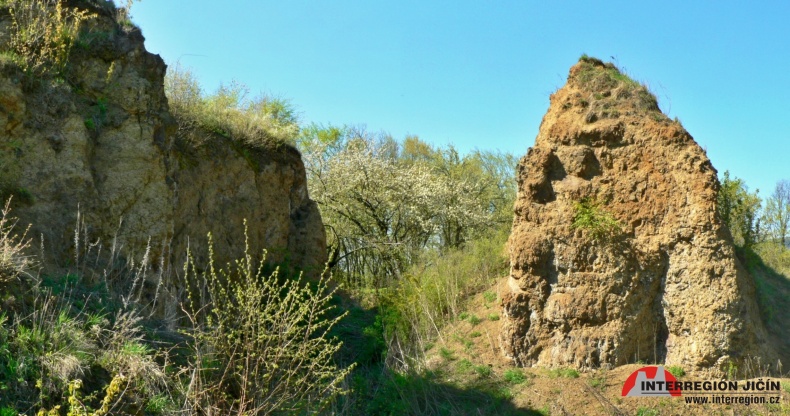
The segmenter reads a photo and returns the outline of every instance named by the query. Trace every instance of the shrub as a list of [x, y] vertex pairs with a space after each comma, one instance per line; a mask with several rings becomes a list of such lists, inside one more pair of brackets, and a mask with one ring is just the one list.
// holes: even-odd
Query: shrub
[[[83, 309], [75, 314], [66, 297], [53, 296], [52, 291], [45, 291], [36, 298], [32, 306], [32, 313], [18, 314], [10, 324], [4, 314], [0, 316], [0, 380], [4, 380], [0, 405], [10, 404], [19, 407], [49, 407], [53, 410], [66, 406], [71, 414], [78, 415], [97, 407], [97, 415], [120, 409], [126, 404], [137, 402], [145, 403], [146, 397], [166, 392], [165, 374], [154, 360], [153, 351], [143, 344], [138, 317], [132, 312], [120, 313], [112, 323], [101, 315], [87, 314]], [[91, 381], [92, 391], [83, 397], [80, 391], [83, 377]], [[98, 397], [103, 391], [103, 399]]]
[[443, 326], [454, 319], [465, 320], [475, 326], [481, 322], [481, 318], [466, 312], [460, 312], [464, 300], [491, 284], [491, 281], [507, 272], [507, 264], [502, 248], [507, 237], [506, 232], [489, 237], [474, 240], [459, 248], [447, 250], [444, 254], [430, 253], [422, 260], [426, 263], [413, 266], [409, 278], [400, 280], [393, 290], [382, 291], [385, 295], [381, 299], [397, 319], [398, 333], [390, 328], [389, 335], [397, 335], [404, 353], [408, 355], [425, 349], [420, 348], [421, 344], [436, 337]]
[[669, 366], [665, 368], [668, 372], [677, 378], [684, 376], [686, 373], [684, 369], [682, 367], [678, 366]]
[[596, 201], [590, 198], [586, 198], [574, 203], [574, 214], [572, 222], [572, 228], [586, 230], [592, 236], [593, 240], [602, 240], [614, 237], [622, 231], [619, 222], [609, 213], [602, 209]]
[[[265, 252], [256, 267], [247, 247], [243, 256], [225, 269], [216, 269], [211, 260], [207, 270], [199, 273], [190, 259], [185, 265], [184, 272], [190, 297], [185, 308], [193, 325], [191, 347], [193, 354], [186, 397], [192, 411], [217, 412], [223, 414], [268, 414], [276, 412], [320, 411], [336, 396], [345, 392], [341, 384], [354, 366], [339, 370], [332, 359], [341, 346], [339, 341], [328, 336], [328, 332], [345, 314], [329, 317], [334, 308], [329, 302], [335, 291], [327, 289], [331, 278], [325, 274], [311, 287], [299, 277], [295, 279], [282, 279], [276, 270], [268, 275], [263, 272]], [[198, 303], [194, 297], [200, 293], [199, 288], [205, 288], [206, 301]], [[209, 234], [210, 259], [212, 256], [211, 239]]]
[[72, 8], [64, 8], [63, 2], [56, 0], [7, 0], [5, 3], [9, 10], [11, 17], [11, 34], [8, 49], [18, 57], [18, 61], [26, 72], [37, 75], [49, 75], [62, 73], [83, 22], [92, 16], [85, 11]]

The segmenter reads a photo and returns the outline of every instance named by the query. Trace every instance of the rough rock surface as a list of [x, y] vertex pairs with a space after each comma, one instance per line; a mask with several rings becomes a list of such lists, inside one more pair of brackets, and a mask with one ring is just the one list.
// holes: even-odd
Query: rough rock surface
[[[163, 87], [166, 66], [160, 57], [145, 51], [143, 36], [137, 28], [118, 25], [111, 5], [74, 1], [97, 16], [87, 22], [86, 34], [72, 51], [66, 74], [50, 79], [32, 79], [14, 64], [0, 60], [0, 197], [14, 196], [13, 213], [24, 224], [33, 224], [29, 235], [43, 238], [43, 260], [49, 271], [85, 261], [86, 242], [74, 243], [77, 214], [90, 243], [100, 242], [107, 254], [114, 244], [126, 259], [140, 260], [150, 242], [149, 258], [155, 269], [162, 259], [178, 268], [188, 241], [195, 257], [206, 256], [206, 232], [214, 232], [216, 262], [222, 264], [241, 255], [244, 247], [244, 218], [248, 221], [250, 248], [254, 255], [267, 247], [271, 261], [289, 261], [293, 267], [320, 270], [326, 258], [324, 229], [316, 205], [308, 197], [304, 167], [298, 152], [285, 144], [270, 151], [241, 148], [228, 139], [200, 131], [190, 133], [203, 136], [199, 142], [210, 144], [198, 148], [176, 137], [177, 125], [169, 111]], [[0, 32], [9, 28], [9, 14], [0, 13]]]
[[[515, 219], [510, 239], [511, 273], [504, 305], [506, 319], [502, 335], [504, 353], [521, 365], [566, 366], [587, 369], [641, 362], [681, 365], [687, 369], [704, 368], [722, 369], [756, 356], [765, 364], [776, 364], [776, 355], [766, 342], [766, 334], [756, 306], [754, 282], [735, 257], [731, 236], [716, 214], [717, 174], [705, 153], [678, 121], [671, 121], [661, 113], [653, 95], [610, 65], [587, 57], [571, 68], [567, 84], [551, 96], [551, 105], [542, 122], [535, 144], [518, 165], [519, 192], [515, 206]], [[595, 233], [593, 226], [574, 225], [582, 206], [591, 207], [599, 219], [609, 217], [618, 222], [605, 233]]]

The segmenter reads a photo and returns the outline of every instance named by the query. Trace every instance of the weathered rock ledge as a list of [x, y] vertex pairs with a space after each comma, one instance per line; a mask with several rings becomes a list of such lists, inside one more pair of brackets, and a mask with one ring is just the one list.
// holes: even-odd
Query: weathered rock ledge
[[[33, 224], [29, 235], [43, 239], [42, 259], [47, 273], [88, 260], [82, 258], [87, 248], [84, 242], [74, 243], [78, 211], [82, 231], [90, 244], [100, 242], [106, 255], [115, 246], [125, 259], [140, 259], [148, 246], [152, 267], [173, 265], [179, 269], [188, 243], [195, 257], [206, 260], [206, 233], [213, 232], [216, 262], [222, 264], [244, 254], [244, 218], [248, 223], [251, 254], [257, 255], [266, 247], [271, 262], [284, 262], [303, 270], [320, 271], [326, 259], [325, 236], [317, 205], [309, 199], [304, 168], [299, 151], [285, 144], [266, 150], [247, 148], [227, 138], [201, 130], [189, 131], [187, 136], [202, 136], [196, 141], [176, 134], [178, 127], [170, 113], [163, 86], [166, 66], [160, 57], [146, 51], [143, 36], [137, 28], [117, 24], [112, 6], [95, 2], [73, 1], [75, 5], [98, 15], [87, 22], [86, 34], [72, 51], [65, 76], [35, 80], [9, 61], [0, 61], [0, 197], [14, 196], [14, 214], [22, 224]], [[0, 42], [10, 26], [8, 13], [0, 13]], [[170, 291], [177, 291], [176, 282], [164, 282]]]

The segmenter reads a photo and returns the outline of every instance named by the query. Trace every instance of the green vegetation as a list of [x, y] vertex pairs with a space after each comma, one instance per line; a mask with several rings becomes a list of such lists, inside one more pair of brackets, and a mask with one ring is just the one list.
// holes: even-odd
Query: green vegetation
[[484, 299], [487, 304], [490, 304], [496, 301], [497, 297], [496, 293], [492, 291], [485, 291], [483, 295]]
[[297, 115], [286, 100], [266, 95], [249, 98], [249, 88], [239, 82], [233, 82], [228, 85], [222, 85], [212, 94], [204, 94], [197, 80], [190, 71], [176, 65], [170, 67], [165, 78], [165, 89], [171, 113], [178, 119], [180, 136], [187, 138], [192, 137], [187, 133], [196, 128], [201, 128], [234, 140], [247, 147], [261, 149], [270, 149], [285, 144], [293, 144], [299, 131]]
[[722, 220], [729, 228], [736, 245], [742, 247], [749, 248], [753, 247], [759, 237], [759, 212], [761, 208], [761, 201], [758, 195], [759, 191], [749, 192], [748, 188], [742, 180], [737, 178], [730, 178], [729, 171], [725, 171], [721, 183], [717, 198], [718, 212]]
[[661, 114], [656, 97], [651, 93], [647, 87], [632, 79], [621, 71], [611, 63], [605, 63], [599, 59], [588, 56], [585, 54], [580, 57], [579, 64], [581, 66], [576, 78], [580, 85], [585, 89], [591, 91], [591, 96], [582, 105], [587, 106], [591, 100], [596, 101], [595, 109], [602, 117], [616, 117], [620, 115], [609, 108], [616, 107], [613, 102], [623, 103], [627, 103], [634, 112], [650, 112], [659, 116], [661, 121], [667, 118]]
[[7, 45], [1, 45], [5, 52], [28, 74], [39, 76], [59, 75], [63, 73], [83, 22], [93, 17], [85, 11], [66, 7], [60, 1], [42, 0], [7, 0], [0, 6], [7, 7], [11, 17], [10, 39]]
[[[729, 172], [725, 171], [721, 180], [721, 184], [718, 194], [718, 214], [729, 230], [736, 245], [736, 254], [754, 278], [761, 316], [771, 334], [782, 334], [786, 327], [785, 323], [790, 319], [790, 311], [786, 306], [786, 300], [790, 295], [790, 251], [787, 246], [788, 224], [790, 217], [790, 190], [786, 180], [779, 181], [772, 195], [763, 201], [759, 196], [759, 191], [750, 192], [748, 187], [742, 179], [730, 177]], [[779, 341], [786, 348], [790, 348], [790, 344], [784, 336]]]
[[549, 377], [554, 378], [578, 378], [580, 375], [578, 371], [574, 369], [570, 368], [558, 368], [549, 370]]
[[590, 198], [586, 198], [579, 201], [574, 204], [574, 215], [572, 221], [572, 227], [576, 229], [581, 229], [587, 231], [593, 240], [605, 240], [610, 239], [618, 235], [621, 231], [621, 226], [614, 216], [601, 208], [599, 203]]
[[519, 384], [526, 383], [527, 379], [524, 373], [521, 369], [512, 369], [505, 371], [503, 377], [505, 381], [511, 384]]
[[458, 371], [462, 373], [468, 373], [472, 371], [474, 367], [474, 365], [467, 359], [463, 359], [458, 362], [457, 367]]
[[665, 370], [677, 378], [679, 378], [685, 376], [686, 374], [685, 370], [682, 367], [678, 366], [669, 366], [665, 368], [667, 369]]
[[[155, 414], [520, 414], [508, 401], [530, 383], [530, 377], [522, 368], [500, 372], [474, 355], [483, 346], [497, 348], [489, 335], [490, 322], [501, 320], [497, 293], [489, 288], [509, 270], [505, 249], [516, 192], [513, 155], [481, 151], [463, 155], [451, 146], [435, 147], [412, 135], [401, 140], [349, 126], [301, 125], [288, 100], [264, 95], [251, 99], [249, 89], [236, 81], [206, 95], [191, 72], [174, 65], [169, 70], [164, 84], [172, 114], [178, 119], [181, 139], [198, 140], [194, 129], [208, 130], [217, 140], [231, 139], [252, 165], [254, 150], [293, 145], [303, 153], [311, 197], [317, 202], [327, 230], [329, 270], [340, 285], [334, 286], [327, 274], [312, 282], [267, 268], [263, 257], [245, 251], [237, 261], [224, 267], [189, 261], [177, 275], [183, 294], [178, 305], [169, 305], [182, 320], [178, 331], [166, 330], [151, 318], [157, 299], [143, 303], [141, 274], [102, 276], [103, 282], [88, 278], [78, 244], [73, 266], [61, 276], [39, 276], [27, 234], [8, 215], [8, 204], [0, 217], [0, 282], [4, 306], [0, 315], [0, 416], [43, 410], [45, 414], [98, 415], [132, 412]], [[719, 196], [719, 212], [737, 240], [740, 255], [756, 277], [764, 319], [777, 326], [790, 319], [783, 302], [790, 292], [785, 274], [790, 268], [790, 256], [785, 247], [790, 211], [784, 191], [779, 186], [762, 213], [759, 198], [726, 172]], [[106, 40], [106, 32], [80, 33], [81, 24], [92, 16], [61, 6], [61, 2], [6, 0], [14, 20], [11, 46], [0, 52], [0, 60], [18, 64], [30, 73], [61, 76], [73, 46], [88, 50], [95, 40]], [[648, 111], [657, 122], [665, 119], [650, 91], [608, 63], [583, 55], [577, 81], [590, 92], [577, 103], [603, 117], [618, 117], [614, 99], [632, 103], [632, 111]], [[617, 238], [623, 230], [604, 202], [590, 198], [575, 203], [571, 227], [597, 241]], [[89, 97], [83, 109], [85, 128], [98, 132], [108, 121], [108, 103], [101, 97]], [[118, 22], [129, 28], [131, 0], [116, 10]], [[550, 369], [548, 378], [580, 378], [578, 370]], [[605, 371], [588, 380], [593, 389], [606, 387]], [[446, 327], [460, 327], [466, 333], [446, 334]], [[678, 378], [685, 374], [681, 367], [667, 367]], [[486, 309], [467, 312], [471, 302]], [[11, 188], [20, 199], [22, 188]], [[549, 415], [548, 404], [539, 412]]]
[[[227, 269], [215, 269], [212, 262], [203, 273], [198, 273], [192, 260], [185, 266], [186, 286], [189, 299], [186, 309], [189, 319], [193, 323], [190, 366], [197, 372], [183, 374], [189, 378], [190, 387], [185, 393], [186, 399], [194, 409], [221, 409], [222, 413], [257, 414], [284, 411], [306, 410], [316, 412], [326, 407], [335, 396], [344, 392], [340, 384], [353, 368], [353, 364], [343, 369], [337, 368], [332, 359], [340, 348], [340, 341], [329, 337], [329, 331], [344, 315], [327, 318], [334, 307], [329, 304], [334, 292], [328, 289], [328, 280], [322, 276], [312, 289], [300, 279], [280, 279], [277, 271], [269, 275], [263, 274], [265, 255], [256, 263], [246, 249], [244, 255]], [[199, 302], [190, 294], [199, 293], [201, 287], [206, 289], [210, 302]]]
[[474, 370], [476, 374], [480, 377], [486, 378], [491, 376], [492, 372], [491, 368], [487, 365], [479, 365], [474, 367]]
[[636, 415], [639, 416], [656, 416], [661, 415], [659, 411], [655, 409], [643, 407], [640, 407], [637, 411]]
[[444, 359], [450, 361], [455, 359], [454, 355], [452, 351], [444, 347], [443, 346], [440, 350], [440, 356]]
[[[343, 385], [355, 364], [338, 367], [335, 360], [342, 343], [329, 332], [346, 315], [333, 310], [334, 293], [326, 276], [312, 282], [264, 272], [264, 262], [248, 253], [228, 267], [200, 269], [191, 261], [186, 264], [182, 276], [187, 295], [181, 305], [188, 319], [180, 334], [168, 333], [177, 342], [156, 340], [158, 331], [145, 318], [151, 304], [138, 303], [133, 283], [127, 295], [117, 296], [103, 288], [89, 285], [77, 273], [55, 278], [34, 275], [29, 239], [17, 230], [6, 205], [0, 218], [0, 284], [6, 307], [0, 314], [0, 409], [7, 414], [32, 414], [39, 408], [44, 414], [97, 415], [137, 413], [133, 409], [144, 409], [151, 414], [202, 413], [241, 414], [263, 414], [299, 411], [318, 412], [328, 408], [348, 388]], [[140, 275], [129, 275], [136, 281]]]
[[594, 388], [601, 389], [603, 390], [606, 386], [607, 376], [606, 371], [600, 371], [596, 376], [592, 377], [589, 381], [590, 386]]

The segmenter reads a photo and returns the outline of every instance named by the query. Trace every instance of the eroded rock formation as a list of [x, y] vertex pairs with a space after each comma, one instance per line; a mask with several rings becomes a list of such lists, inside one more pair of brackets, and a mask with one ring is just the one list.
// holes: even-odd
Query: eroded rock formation
[[776, 356], [766, 341], [766, 334], [757, 309], [753, 281], [735, 257], [731, 236], [716, 214], [717, 174], [705, 153], [681, 125], [662, 114], [653, 95], [612, 66], [587, 57], [571, 68], [567, 84], [551, 96], [551, 105], [542, 122], [534, 145], [518, 165], [519, 192], [515, 206], [515, 219], [510, 239], [511, 269], [508, 292], [504, 298], [506, 320], [502, 335], [504, 353], [521, 365], [564, 366], [595, 368], [638, 362], [678, 364], [688, 368], [722, 368], [758, 356], [764, 364], [776, 364]]
[[[64, 74], [36, 79], [11, 62], [0, 59], [0, 197], [14, 196], [14, 214], [22, 224], [33, 224], [29, 236], [43, 239], [41, 260], [50, 271], [84, 261], [85, 243], [100, 242], [106, 255], [115, 246], [127, 260], [134, 258], [139, 261], [150, 242], [151, 267], [171, 263], [178, 269], [188, 241], [194, 256], [206, 258], [206, 232], [213, 231], [216, 263], [222, 264], [244, 254], [244, 218], [248, 223], [251, 254], [258, 255], [263, 248], [268, 248], [270, 262], [288, 262], [299, 269], [321, 270], [326, 259], [324, 230], [317, 207], [308, 197], [304, 167], [298, 150], [284, 144], [268, 150], [246, 148], [229, 139], [197, 129], [189, 134], [205, 136], [193, 141], [176, 137], [177, 125], [169, 111], [163, 85], [166, 67], [161, 58], [146, 51], [140, 29], [118, 24], [111, 3], [73, 1], [74, 5], [93, 13], [74, 49]], [[0, 42], [10, 27], [10, 16], [0, 12]], [[74, 243], [78, 211], [86, 240]]]

